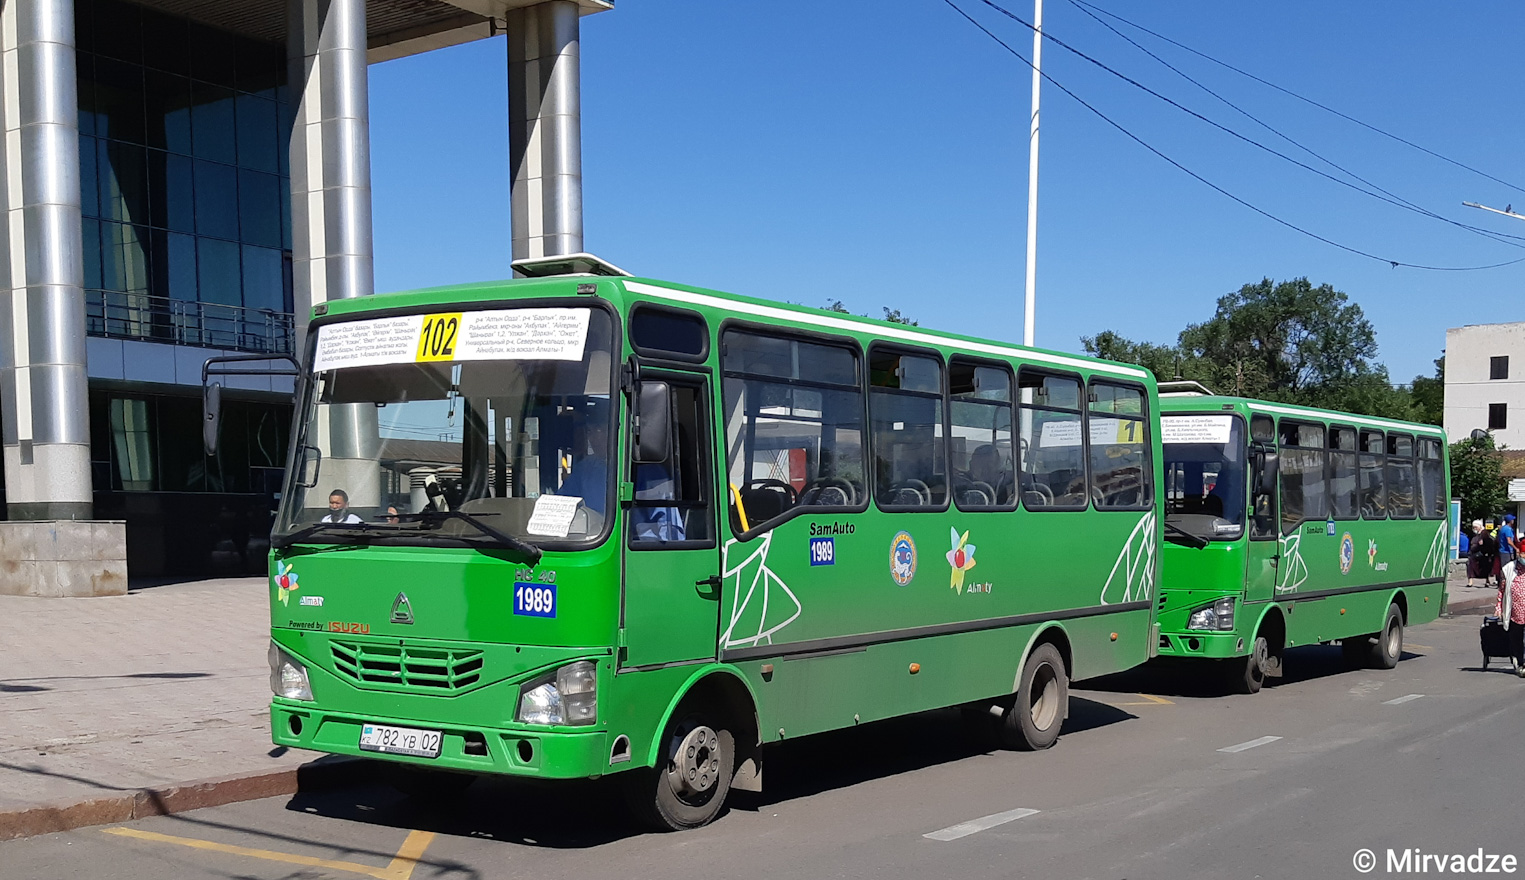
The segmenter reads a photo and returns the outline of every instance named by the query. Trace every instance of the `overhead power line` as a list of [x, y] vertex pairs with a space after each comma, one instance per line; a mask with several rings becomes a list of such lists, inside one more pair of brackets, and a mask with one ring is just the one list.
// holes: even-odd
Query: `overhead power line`
[[1337, 163], [1274, 127], [1173, 65], [1096, 15], [1080, 0], [1068, 0], [1080, 11], [1114, 34], [1185, 80], [1276, 136], [1318, 160], [1389, 198], [1379, 200], [1402, 205], [1424, 216], [1435, 219], [1487, 238], [1517, 247], [1525, 247], [1515, 241], [1525, 241], [1525, 236], [1509, 234], [1474, 226], [1450, 219], [1406, 199], [1384, 188]]
[[1277, 91], [1447, 163], [1525, 194], [1525, 188], [1427, 148], [1260, 77], [1129, 20], [1084, 0], [1070, 1], [1106, 16]]
[[[1039, 75], [1128, 138], [1182, 172], [1218, 193], [1276, 223], [1308, 237], [1352, 254], [1388, 264], [1394, 268], [1404, 267], [1434, 271], [1473, 271], [1497, 268], [1524, 262], [1524, 258], [1488, 265], [1470, 266], [1430, 266], [1394, 260], [1335, 241], [1292, 223], [1234, 194], [1192, 170], [1147, 142], [1082, 98], [1048, 73], [1040, 70]], [[1032, 62], [969, 14], [952, 0], [943, 0], [947, 5], [1015, 57], [1031, 68]], [[1030, 29], [1034, 29], [1031, 24], [1008, 12], [1000, 10]]]
[[[1096, 58], [1073, 47], [1045, 30], [1042, 37], [1063, 49], [1174, 108], [1239, 140], [1340, 186], [1348, 188], [1381, 202], [1517, 247], [1525, 246], [1505, 239], [1514, 239], [1525, 241], [1525, 237], [1487, 230], [1455, 221], [1381, 191], [1374, 192], [1325, 172], [1230, 128], [1195, 111], [1126, 75]], [[992, 0], [980, 0], [986, 5], [1007, 17], [1033, 30], [1033, 26]], [[1295, 146], [1313, 152], [1293, 141]]]

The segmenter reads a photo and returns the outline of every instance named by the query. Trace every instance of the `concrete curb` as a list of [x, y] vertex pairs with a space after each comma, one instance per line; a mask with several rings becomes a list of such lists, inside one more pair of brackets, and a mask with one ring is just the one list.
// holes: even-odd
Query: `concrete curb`
[[1495, 604], [1495, 598], [1474, 598], [1462, 600], [1452, 603], [1448, 603], [1447, 612], [1453, 616], [1458, 615], [1487, 614], [1491, 613]]
[[364, 759], [342, 758], [323, 758], [294, 768], [206, 779], [159, 788], [148, 788], [126, 791], [108, 797], [58, 804], [35, 806], [0, 812], [0, 841], [9, 840], [89, 826], [130, 821], [152, 816], [167, 815], [243, 801], [341, 787], [369, 777], [375, 764]]

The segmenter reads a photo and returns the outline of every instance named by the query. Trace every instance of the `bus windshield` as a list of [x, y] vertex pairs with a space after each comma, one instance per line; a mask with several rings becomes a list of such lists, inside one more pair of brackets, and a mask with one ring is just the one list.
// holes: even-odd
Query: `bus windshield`
[[1165, 478], [1167, 488], [1166, 515], [1168, 523], [1205, 541], [1232, 541], [1242, 536], [1246, 507], [1245, 466], [1247, 451], [1242, 420], [1233, 415], [1168, 415], [1161, 418]]
[[524, 308], [357, 320], [318, 327], [293, 460], [272, 540], [278, 547], [304, 539], [322, 543], [359, 542], [528, 546], [552, 542], [591, 542], [602, 536], [612, 504], [615, 400], [611, 395], [612, 318], [600, 308]]

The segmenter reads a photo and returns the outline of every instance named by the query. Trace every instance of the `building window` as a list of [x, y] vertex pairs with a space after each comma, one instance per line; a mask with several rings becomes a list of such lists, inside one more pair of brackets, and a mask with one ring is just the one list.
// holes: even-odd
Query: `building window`
[[1489, 430], [1504, 430], [1507, 426], [1507, 405], [1503, 403], [1489, 404], [1489, 415], [1488, 426]]
[[1505, 356], [1495, 356], [1490, 358], [1490, 380], [1503, 380], [1509, 378], [1509, 358], [1506, 354]]

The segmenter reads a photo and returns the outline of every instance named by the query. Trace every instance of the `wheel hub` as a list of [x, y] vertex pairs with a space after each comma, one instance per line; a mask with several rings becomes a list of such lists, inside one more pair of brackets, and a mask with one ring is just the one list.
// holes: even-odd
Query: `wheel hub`
[[690, 795], [701, 794], [713, 788], [718, 781], [720, 766], [720, 746], [717, 733], [708, 726], [699, 725], [689, 731], [678, 744], [670, 772], [679, 791]]

